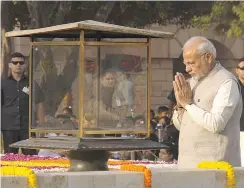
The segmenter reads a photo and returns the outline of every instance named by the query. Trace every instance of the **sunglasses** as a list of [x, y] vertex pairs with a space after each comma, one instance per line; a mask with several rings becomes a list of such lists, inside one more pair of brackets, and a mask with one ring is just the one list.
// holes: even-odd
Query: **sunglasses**
[[244, 70], [244, 66], [242, 67], [238, 67], [240, 66], [236, 67], [241, 70]]
[[12, 61], [11, 63], [15, 65], [19, 64], [22, 65], [26, 63], [23, 61]]

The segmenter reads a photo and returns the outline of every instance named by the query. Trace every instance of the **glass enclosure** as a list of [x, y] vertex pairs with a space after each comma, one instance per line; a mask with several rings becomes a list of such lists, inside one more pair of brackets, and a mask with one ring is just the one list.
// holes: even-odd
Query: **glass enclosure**
[[[32, 55], [33, 62], [32, 66], [33, 72], [32, 76], [33, 80], [32, 84], [33, 88], [32, 92], [32, 109], [31, 128], [42, 130], [78, 130], [78, 121], [80, 118], [78, 110], [79, 101], [79, 97], [76, 95], [72, 96], [72, 90], [74, 87], [77, 91], [77, 95], [79, 92], [79, 76], [80, 78], [79, 69], [80, 64], [79, 59], [79, 46], [43, 46], [39, 45], [37, 46], [33, 46], [33, 57]], [[44, 113], [44, 119], [42, 114], [42, 113]], [[73, 105], [76, 108], [72, 108]]]
[[85, 44], [84, 49], [84, 57], [81, 56], [82, 51], [80, 45], [54, 45], [42, 45], [41, 43], [32, 46], [32, 61], [31, 70], [32, 84], [31, 89], [32, 94], [31, 103], [32, 108], [31, 115], [31, 132], [38, 132], [46, 135], [55, 133], [64, 136], [82, 136], [98, 134], [105, 136], [117, 135], [122, 136], [132, 134], [141, 134], [146, 135], [149, 129], [148, 120], [148, 51], [146, 43], [132, 46], [126, 45], [107, 45], [105, 41], [102, 45], [93, 45]]
[[90, 59], [86, 63], [85, 67], [84, 82], [84, 130], [103, 130], [107, 132], [122, 131], [139, 131], [143, 132], [147, 131], [147, 61], [146, 54], [147, 50], [146, 47], [129, 47], [107, 46], [96, 47], [92, 46], [85, 46], [85, 59]]

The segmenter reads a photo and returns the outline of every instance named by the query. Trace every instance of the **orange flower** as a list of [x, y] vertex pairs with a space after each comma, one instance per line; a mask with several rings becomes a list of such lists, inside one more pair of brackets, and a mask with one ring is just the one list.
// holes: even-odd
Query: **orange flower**
[[128, 164], [132, 164], [132, 161], [126, 160], [108, 160], [108, 163], [106, 164], [111, 165], [119, 165]]
[[123, 171], [128, 171], [139, 172], [143, 172], [144, 174], [144, 180], [145, 188], [151, 188], [151, 179], [152, 175], [151, 174], [151, 170], [148, 168], [144, 166], [140, 165], [124, 164], [125, 165], [121, 165], [120, 170]]

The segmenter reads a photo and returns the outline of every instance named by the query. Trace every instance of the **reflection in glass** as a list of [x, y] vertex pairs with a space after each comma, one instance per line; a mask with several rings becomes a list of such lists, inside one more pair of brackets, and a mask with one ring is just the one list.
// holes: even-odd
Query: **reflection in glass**
[[[44, 96], [45, 123], [38, 123], [35, 114], [35, 108], [33, 105], [32, 116], [32, 128], [54, 130], [78, 130], [81, 122], [83, 125], [83, 130], [101, 131], [102, 130], [110, 132], [117, 131], [140, 131], [146, 134], [147, 126], [147, 52], [146, 47], [85, 46], [84, 67], [84, 75], [80, 75], [79, 46], [35, 46], [33, 49], [33, 80], [37, 82]], [[38, 95], [33, 92], [32, 100], [35, 101]], [[83, 106], [81, 106], [81, 96], [83, 96]], [[84, 85], [82, 85], [81, 79], [84, 79]], [[84, 113], [80, 114], [82, 107]]]
[[[85, 104], [84, 108], [85, 122], [85, 128], [91, 128], [94, 130], [107, 130], [111, 131], [116, 130], [146, 130], [147, 126], [147, 72], [146, 51], [146, 47], [110, 47], [104, 46], [100, 47], [89, 47], [85, 46], [85, 54], [100, 54], [100, 58], [98, 61], [94, 61], [96, 69], [91, 73], [87, 70], [85, 70], [85, 88], [89, 90], [89, 92], [85, 91]], [[99, 49], [101, 53], [98, 53]]]
[[[76, 82], [79, 73], [78, 69], [79, 63], [79, 46], [33, 46], [33, 83], [37, 82], [40, 87], [45, 99], [44, 103], [45, 119], [45, 123], [39, 123], [36, 118], [35, 113], [35, 108], [33, 105], [32, 114], [32, 128], [43, 129], [66, 130], [78, 130], [78, 121], [79, 117], [77, 111], [72, 109], [77, 109], [78, 102], [76, 105], [73, 105], [71, 88], [74, 84], [77, 89], [78, 87], [78, 82]], [[35, 101], [38, 96], [38, 92], [33, 92], [32, 101]], [[35, 91], [35, 84], [33, 89]]]

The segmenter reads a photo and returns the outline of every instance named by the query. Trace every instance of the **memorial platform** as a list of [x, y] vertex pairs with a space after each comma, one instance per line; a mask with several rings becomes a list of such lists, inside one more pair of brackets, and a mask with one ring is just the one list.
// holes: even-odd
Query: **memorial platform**
[[[144, 177], [143, 173], [139, 172], [106, 171], [94, 171], [92, 172], [75, 172], [53, 173], [37, 173], [37, 188], [81, 188], [144, 188]], [[226, 188], [226, 175], [225, 171], [221, 170], [188, 169], [172, 169], [164, 168], [160, 169], [156, 168], [151, 168], [152, 176], [152, 188]], [[5, 177], [1, 177], [1, 188], [28, 188], [28, 182], [26, 177], [3, 176]], [[235, 168], [236, 188], [244, 188], [244, 168]]]

